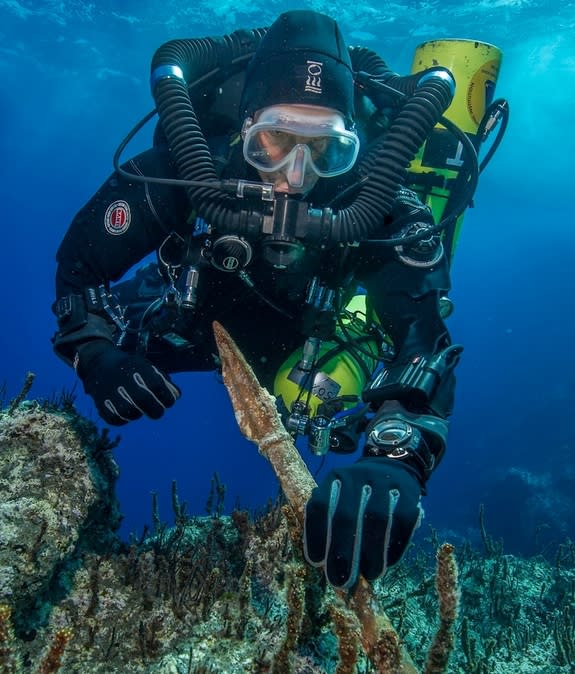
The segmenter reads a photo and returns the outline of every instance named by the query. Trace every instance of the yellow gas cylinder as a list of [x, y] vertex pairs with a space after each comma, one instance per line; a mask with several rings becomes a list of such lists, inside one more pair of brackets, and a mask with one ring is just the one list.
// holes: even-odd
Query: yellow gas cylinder
[[[443, 39], [425, 42], [416, 48], [411, 72], [416, 73], [435, 66], [445, 67], [453, 74], [456, 86], [454, 97], [444, 116], [459, 127], [469, 138], [477, 151], [481, 141], [476, 135], [487, 109], [492, 102], [501, 64], [502, 51], [492, 44], [466, 39]], [[436, 222], [440, 222], [460, 171], [464, 165], [463, 144], [442, 125], [438, 124], [425, 142], [410, 167], [411, 186], [432, 209]], [[450, 248], [447, 252], [450, 258], [454, 253], [463, 217], [462, 214], [457, 220], [449, 242]]]
[[[303, 346], [292, 353], [284, 362], [277, 372], [274, 383], [274, 395], [280, 399], [289, 411], [296, 400], [307, 405], [309, 415], [314, 416], [321, 404], [342, 396], [355, 396], [360, 397], [368, 378], [376, 367], [379, 350], [377, 338], [369, 332], [366, 320], [366, 295], [355, 295], [346, 306], [345, 316], [342, 320], [345, 330], [338, 327], [336, 331], [337, 336], [350, 343], [348, 348], [342, 348], [334, 341], [322, 341], [319, 347], [315, 367], [304, 369], [300, 367], [304, 354]], [[353, 407], [354, 402], [348, 402], [343, 408]], [[353, 346], [355, 340], [361, 351]]]

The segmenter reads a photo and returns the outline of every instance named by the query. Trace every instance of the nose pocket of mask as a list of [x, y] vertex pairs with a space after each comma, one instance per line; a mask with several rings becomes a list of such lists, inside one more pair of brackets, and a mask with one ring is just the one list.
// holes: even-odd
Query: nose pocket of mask
[[286, 172], [286, 178], [290, 186], [296, 188], [302, 187], [304, 183], [306, 165], [310, 157], [310, 152], [308, 146], [303, 144], [298, 144], [290, 151], [290, 160]]

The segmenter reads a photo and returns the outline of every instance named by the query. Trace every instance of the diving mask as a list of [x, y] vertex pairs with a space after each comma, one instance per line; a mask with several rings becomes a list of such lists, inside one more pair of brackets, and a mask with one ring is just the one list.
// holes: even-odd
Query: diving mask
[[284, 171], [291, 186], [298, 187], [303, 185], [305, 174], [308, 168], [319, 177], [333, 177], [349, 171], [356, 161], [360, 143], [358, 136], [354, 131], [346, 129], [343, 116], [331, 109], [312, 106], [278, 105], [264, 109], [254, 123], [250, 117], [244, 123], [242, 130], [244, 159], [259, 171], [266, 173]]

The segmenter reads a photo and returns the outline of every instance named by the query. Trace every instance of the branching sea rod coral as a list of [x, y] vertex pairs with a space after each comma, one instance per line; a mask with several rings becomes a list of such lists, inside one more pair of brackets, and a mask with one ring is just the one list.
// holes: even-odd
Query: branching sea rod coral
[[272, 674], [283, 674], [291, 670], [290, 659], [293, 655], [300, 635], [304, 613], [304, 582], [305, 570], [301, 565], [292, 564], [287, 567], [288, 580], [287, 591], [288, 614], [287, 617], [285, 637], [280, 648], [275, 656], [272, 670]]
[[[22, 655], [20, 651], [22, 647], [16, 639], [11, 621], [11, 610], [9, 606], [1, 603], [0, 608], [0, 674], [23, 674], [30, 670], [24, 667]], [[61, 671], [62, 659], [68, 643], [74, 634], [70, 628], [59, 629], [52, 637], [45, 653], [42, 657], [37, 667], [33, 669], [34, 674], [56, 674]]]
[[449, 658], [454, 646], [454, 625], [458, 611], [460, 595], [458, 583], [458, 570], [454, 555], [454, 547], [446, 542], [438, 549], [437, 557], [436, 587], [439, 599], [440, 625], [429, 651], [425, 670], [425, 674], [440, 674], [446, 671]]
[[9, 606], [5, 604], [0, 604], [0, 670], [1, 674], [19, 674], [22, 670], [22, 661], [15, 636], [11, 620], [11, 610]]
[[70, 628], [62, 628], [55, 633], [53, 640], [49, 645], [48, 650], [39, 666], [37, 670], [37, 674], [54, 674], [60, 670], [62, 663], [62, 659], [68, 643], [73, 636], [73, 630]]
[[24, 383], [22, 388], [18, 395], [12, 401], [7, 412], [9, 416], [13, 415], [19, 406], [26, 398], [33, 384], [35, 378], [35, 374], [29, 371], [26, 375]]

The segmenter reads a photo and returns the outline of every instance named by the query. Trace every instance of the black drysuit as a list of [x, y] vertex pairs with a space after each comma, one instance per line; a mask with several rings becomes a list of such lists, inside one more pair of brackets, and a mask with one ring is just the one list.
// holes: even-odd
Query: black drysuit
[[[214, 369], [215, 346], [210, 325], [216, 319], [231, 333], [263, 384], [271, 388], [276, 371], [289, 354], [304, 343], [306, 336], [302, 321], [306, 288], [314, 275], [350, 297], [359, 286], [364, 289], [385, 333], [391, 338], [395, 351], [394, 366], [406, 365], [415, 356], [431, 357], [450, 344], [449, 334], [439, 312], [439, 300], [450, 288], [448, 262], [445, 254], [434, 265], [428, 262], [437, 257], [438, 237], [427, 252], [406, 247], [398, 248], [367, 242], [354, 247], [335, 246], [324, 250], [308, 245], [299, 260], [284, 270], [275, 268], [264, 259], [262, 242], [252, 243], [252, 259], [246, 270], [255, 289], [240, 280], [237, 273], [224, 272], [205, 261], [200, 266], [197, 307], [187, 324], [189, 343], [186, 348], [174, 348], [163, 339], [150, 338], [145, 355], [166, 372]], [[77, 346], [96, 337], [115, 340], [118, 332], [101, 306], [87, 304], [87, 313], [61, 310], [71, 296], [84, 303], [93, 288], [103, 285], [108, 288], [159, 246], [171, 232], [187, 236], [195, 226], [191, 206], [183, 187], [134, 182], [114, 173], [75, 217], [59, 249], [56, 287], [59, 330], [54, 340], [57, 353], [72, 363]], [[433, 224], [430, 212], [407, 190], [401, 190], [393, 208], [373, 237], [386, 238], [397, 236], [413, 223]], [[230, 137], [208, 138], [220, 176], [258, 178], [242, 158], [240, 146]], [[146, 176], [179, 177], [168, 148], [162, 143], [126, 163], [128, 171]], [[358, 178], [355, 170], [337, 178], [320, 180], [306, 200], [314, 207], [322, 207]], [[414, 409], [420, 404], [408, 399], [400, 401], [408, 410], [447, 417], [452, 407], [454, 376], [449, 372], [427, 409]], [[117, 287], [120, 300], [137, 301], [139, 287], [146, 280], [137, 275], [135, 279]], [[121, 348], [136, 349], [136, 338], [126, 338]], [[198, 247], [206, 240], [203, 235], [197, 237]], [[342, 207], [353, 201], [353, 190]]]

